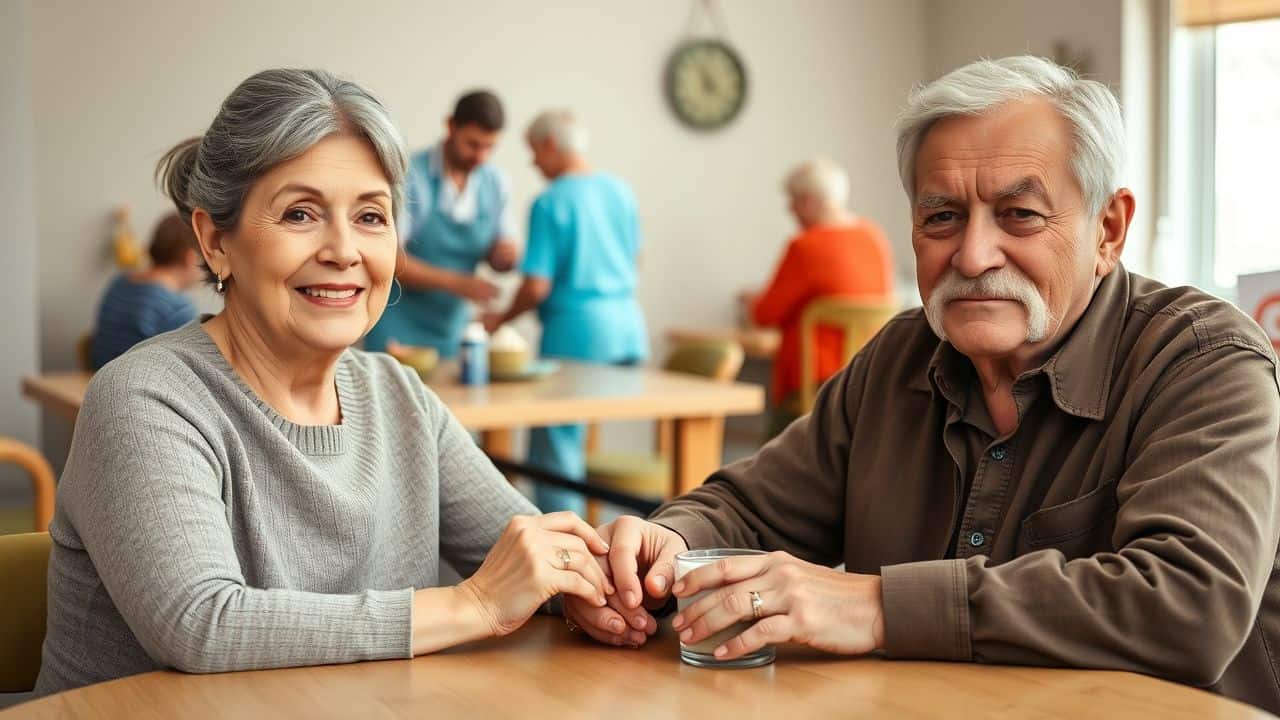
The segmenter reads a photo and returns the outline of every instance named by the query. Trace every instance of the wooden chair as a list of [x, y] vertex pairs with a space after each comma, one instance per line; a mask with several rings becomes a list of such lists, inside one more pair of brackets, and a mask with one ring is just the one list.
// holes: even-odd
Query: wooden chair
[[802, 311], [801, 320], [801, 382], [798, 411], [802, 416], [812, 410], [819, 381], [816, 377], [816, 338], [818, 327], [831, 327], [842, 330], [844, 335], [843, 362], [847, 363], [879, 330], [898, 311], [896, 305], [882, 298], [834, 296], [823, 296], [810, 301]]
[[31, 477], [34, 499], [34, 529], [38, 532], [46, 532], [53, 515], [55, 492], [55, 482], [52, 467], [38, 451], [26, 444], [13, 439], [0, 437], [0, 462], [11, 462], [23, 468]]
[[[588, 426], [586, 472], [587, 483], [632, 495], [659, 500], [669, 497], [671, 490], [671, 450], [674, 432], [671, 420], [659, 420], [657, 426], [656, 453], [598, 452], [598, 426]], [[667, 371], [700, 376], [720, 382], [730, 382], [736, 378], [744, 362], [744, 352], [739, 344], [731, 340], [713, 340], [688, 343], [678, 346], [668, 357], [662, 368]], [[594, 526], [598, 524], [601, 501], [588, 500], [587, 521]]]
[[41, 532], [0, 536], [0, 617], [0, 693], [31, 692], [41, 667], [42, 647], [46, 626], [46, 604], [47, 572], [51, 543], [49, 533]]
[[92, 332], [86, 332], [78, 340], [76, 346], [76, 352], [77, 362], [79, 369], [85, 372], [93, 372], [92, 355], [92, 350], [93, 336]]

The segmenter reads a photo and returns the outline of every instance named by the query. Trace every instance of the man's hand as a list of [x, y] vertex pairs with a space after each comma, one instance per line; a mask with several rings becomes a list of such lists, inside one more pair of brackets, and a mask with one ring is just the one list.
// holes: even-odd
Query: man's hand
[[484, 304], [497, 297], [499, 290], [497, 286], [487, 280], [471, 275], [456, 273], [457, 277], [454, 281], [452, 291], [458, 295], [479, 304]]
[[512, 242], [505, 240], [498, 240], [492, 245], [487, 257], [488, 264], [497, 272], [508, 272], [514, 269], [518, 256], [516, 246]]
[[[769, 645], [793, 642], [840, 654], [860, 654], [884, 648], [884, 631], [880, 576], [851, 574], [803, 561], [781, 551], [769, 555], [727, 558], [693, 570], [675, 584], [674, 595], [685, 599], [704, 591], [711, 591], [676, 615], [672, 622], [684, 643], [696, 643], [740, 621], [755, 622], [750, 628], [714, 649], [718, 659], [734, 659]], [[752, 600], [753, 591], [761, 598], [760, 619], [756, 621]], [[620, 593], [621, 583], [614, 583]]]
[[487, 312], [482, 314], [481, 321], [487, 333], [492, 334], [505, 323], [505, 314], [501, 312]]
[[668, 528], [631, 516], [623, 516], [599, 529], [600, 536], [610, 545], [606, 568], [617, 592], [607, 596], [607, 607], [594, 607], [578, 598], [566, 596], [564, 606], [565, 617], [583, 629], [588, 635], [602, 643], [639, 647], [657, 630], [657, 622], [649, 611], [662, 607], [668, 599], [674, 580], [674, 557], [688, 549], [683, 537]]

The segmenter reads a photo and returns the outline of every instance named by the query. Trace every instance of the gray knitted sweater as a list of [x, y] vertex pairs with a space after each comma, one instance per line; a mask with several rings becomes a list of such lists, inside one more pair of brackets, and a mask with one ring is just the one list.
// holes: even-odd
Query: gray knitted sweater
[[537, 511], [503, 479], [439, 399], [389, 356], [350, 350], [341, 356], [335, 373], [343, 423], [333, 426], [299, 426], [276, 414], [237, 376], [198, 321], [140, 345], [101, 370], [92, 381], [76, 425], [70, 455], [58, 489], [48, 584], [48, 621], [37, 695], [164, 667], [193, 672], [214, 672], [411, 656], [412, 589], [435, 586], [442, 556], [465, 577], [476, 569], [512, 515]]

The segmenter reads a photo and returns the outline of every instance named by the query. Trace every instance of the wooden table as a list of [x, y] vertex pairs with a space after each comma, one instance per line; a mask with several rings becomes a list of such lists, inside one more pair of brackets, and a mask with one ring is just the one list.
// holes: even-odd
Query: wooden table
[[667, 340], [673, 343], [715, 341], [730, 339], [738, 342], [743, 348], [745, 356], [753, 358], [771, 360], [776, 356], [781, 340], [781, 334], [776, 328], [725, 328], [669, 328], [666, 333]]
[[528, 719], [610, 718], [785, 719], [810, 717], [941, 718], [1007, 717], [1012, 718], [1268, 718], [1267, 713], [1207, 692], [1131, 673], [986, 666], [973, 664], [888, 661], [874, 657], [846, 659], [800, 648], [783, 648], [775, 665], [749, 670], [707, 670], [680, 664], [674, 635], [666, 627], [640, 651], [605, 648], [571, 634], [557, 618], [537, 617], [515, 634], [416, 659], [199, 676], [168, 671], [148, 673], [54, 695], [0, 712], [0, 720], [51, 718], [509, 718]]
[[[568, 423], [650, 419], [673, 419], [672, 457], [674, 493], [680, 494], [700, 485], [721, 464], [724, 416], [758, 414], [764, 407], [763, 387], [742, 383], [719, 383], [696, 377], [647, 368], [588, 365], [564, 362], [558, 371], [542, 380], [475, 387], [459, 385], [448, 367], [439, 368], [428, 383], [466, 428], [480, 432], [485, 450], [497, 456], [511, 457], [511, 434], [515, 428]], [[83, 372], [59, 372], [24, 378], [23, 393], [43, 406], [75, 422], [91, 376]]]

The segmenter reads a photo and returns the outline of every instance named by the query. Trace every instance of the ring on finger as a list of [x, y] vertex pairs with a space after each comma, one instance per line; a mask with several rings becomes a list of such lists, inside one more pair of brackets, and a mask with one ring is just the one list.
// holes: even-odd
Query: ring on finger
[[563, 570], [570, 570], [573, 558], [571, 552], [567, 549], [561, 547], [558, 551], [558, 558], [561, 562]]
[[758, 620], [763, 616], [763, 602], [758, 591], [750, 591], [749, 594], [751, 609], [753, 619]]
[[564, 619], [566, 625], [571, 633], [577, 633], [581, 631], [581, 627], [571, 619], [566, 616]]

